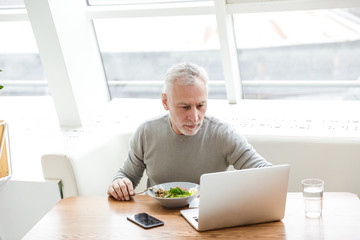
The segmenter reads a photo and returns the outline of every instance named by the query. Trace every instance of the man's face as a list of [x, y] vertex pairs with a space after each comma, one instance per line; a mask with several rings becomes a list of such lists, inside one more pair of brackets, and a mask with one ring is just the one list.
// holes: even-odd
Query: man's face
[[198, 131], [202, 125], [204, 116], [207, 108], [207, 94], [206, 87], [205, 83], [201, 80], [197, 78], [196, 84], [192, 85], [182, 85], [174, 84], [170, 94], [168, 95], [164, 93], [162, 95], [162, 102], [165, 109], [169, 111], [170, 115], [171, 124], [173, 129], [176, 134], [195, 135]]

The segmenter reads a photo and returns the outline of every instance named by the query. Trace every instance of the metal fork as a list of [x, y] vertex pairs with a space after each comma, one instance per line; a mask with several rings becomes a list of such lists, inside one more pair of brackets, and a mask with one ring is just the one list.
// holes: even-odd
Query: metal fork
[[156, 188], [154, 187], [148, 187], [150, 188], [146, 188], [145, 190], [137, 192], [135, 192], [135, 195], [143, 194], [144, 193], [148, 191], [146, 190], [152, 190], [152, 191]]

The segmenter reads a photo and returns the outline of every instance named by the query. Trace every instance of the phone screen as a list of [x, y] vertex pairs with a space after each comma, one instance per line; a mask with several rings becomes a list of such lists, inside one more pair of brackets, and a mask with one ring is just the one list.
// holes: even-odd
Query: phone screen
[[138, 214], [132, 215], [127, 217], [128, 220], [132, 221], [145, 228], [150, 228], [158, 226], [164, 225], [164, 222], [146, 213], [140, 213]]

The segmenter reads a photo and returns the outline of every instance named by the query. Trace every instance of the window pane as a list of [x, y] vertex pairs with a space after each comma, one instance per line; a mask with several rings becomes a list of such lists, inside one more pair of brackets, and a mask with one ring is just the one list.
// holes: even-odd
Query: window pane
[[210, 82], [209, 89], [209, 98], [226, 98], [225, 86], [217, 33], [215, 16], [187, 16], [185, 17], [166, 17], [94, 20], [96, 32], [112, 97], [139, 97], [160, 98], [164, 76], [168, 68], [177, 63], [184, 62], [191, 62], [199, 65], [205, 68], [209, 73]]
[[0, 72], [0, 85], [5, 86], [0, 92], [1, 96], [26, 96], [49, 95], [49, 91], [47, 83], [44, 76], [43, 70], [34, 36], [29, 22], [23, 22], [0, 22], [0, 30], [1, 34], [0, 41], [0, 68], [3, 72]]
[[1, 0], [0, 3], [0, 9], [15, 8], [25, 8], [24, 0]]
[[[327, 99], [360, 100], [360, 87], [298, 86], [291, 87], [283, 86], [268, 86], [270, 82], [279, 81], [293, 82], [298, 81], [314, 81], [319, 82], [332, 81], [352, 81], [356, 83], [360, 81], [360, 18], [359, 9], [345, 9], [341, 10], [321, 10], [247, 14], [236, 14], [234, 20], [243, 88], [245, 98], [289, 99]], [[264, 80], [267, 86], [254, 87], [246, 84], [256, 80]]]
[[210, 1], [208, 0], [89, 0], [89, 4], [92, 5], [102, 5], [125, 4], [147, 4], [166, 3], [175, 3], [194, 2], [199, 2]]

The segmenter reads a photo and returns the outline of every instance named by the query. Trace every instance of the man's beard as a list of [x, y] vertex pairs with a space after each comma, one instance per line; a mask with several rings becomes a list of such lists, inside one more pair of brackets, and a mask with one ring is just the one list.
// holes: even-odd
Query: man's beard
[[[201, 127], [202, 123], [202, 122], [194, 124], [192, 123], [188, 124], [184, 124], [179, 128], [178, 128], [183, 135], [190, 136], [196, 135]], [[187, 128], [186, 125], [196, 125], [196, 128], [192, 129]]]

